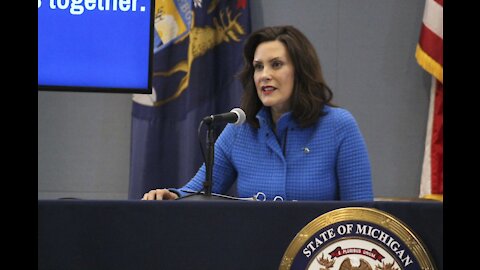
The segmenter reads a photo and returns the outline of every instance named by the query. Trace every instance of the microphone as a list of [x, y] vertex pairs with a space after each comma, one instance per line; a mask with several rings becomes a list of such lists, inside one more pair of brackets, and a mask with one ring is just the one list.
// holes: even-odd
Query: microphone
[[240, 108], [234, 108], [229, 112], [215, 115], [211, 115], [204, 118], [203, 117], [203, 122], [208, 125], [219, 121], [225, 121], [229, 123], [233, 123], [234, 125], [238, 125], [243, 124], [246, 120], [246, 115], [244, 111]]

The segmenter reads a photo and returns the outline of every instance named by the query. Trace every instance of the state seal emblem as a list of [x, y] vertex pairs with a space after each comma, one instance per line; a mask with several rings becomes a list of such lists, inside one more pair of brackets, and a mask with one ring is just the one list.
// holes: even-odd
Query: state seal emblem
[[373, 208], [348, 207], [333, 210], [318, 217], [306, 225], [296, 236], [292, 241], [285, 252], [279, 267], [280, 270], [314, 270], [412, 270], [416, 269], [433, 270], [435, 267], [426, 248], [419, 237], [405, 224], [397, 218], [390, 214]]

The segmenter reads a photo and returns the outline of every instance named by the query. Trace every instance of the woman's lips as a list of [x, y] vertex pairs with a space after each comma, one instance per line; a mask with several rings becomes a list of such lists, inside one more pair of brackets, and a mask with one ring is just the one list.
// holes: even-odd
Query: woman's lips
[[262, 90], [263, 93], [267, 95], [270, 94], [277, 89], [278, 88], [276, 88], [272, 86], [262, 86], [261, 90]]

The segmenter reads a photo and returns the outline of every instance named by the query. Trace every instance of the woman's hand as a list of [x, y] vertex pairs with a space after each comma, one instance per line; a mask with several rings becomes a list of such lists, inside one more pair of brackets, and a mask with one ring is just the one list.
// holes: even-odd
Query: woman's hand
[[143, 200], [174, 200], [178, 198], [178, 195], [175, 193], [171, 192], [167, 189], [156, 189], [152, 190], [148, 191], [150, 192], [145, 193], [142, 199]]

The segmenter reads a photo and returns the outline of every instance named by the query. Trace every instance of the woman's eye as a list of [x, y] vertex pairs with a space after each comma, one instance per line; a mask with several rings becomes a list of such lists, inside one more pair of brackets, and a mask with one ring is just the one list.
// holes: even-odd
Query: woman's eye
[[262, 70], [263, 66], [264, 65], [259, 64], [255, 64], [254, 66], [254, 70]]
[[279, 68], [283, 65], [282, 64], [281, 62], [276, 62], [278, 61], [272, 63], [272, 65], [273, 68]]

